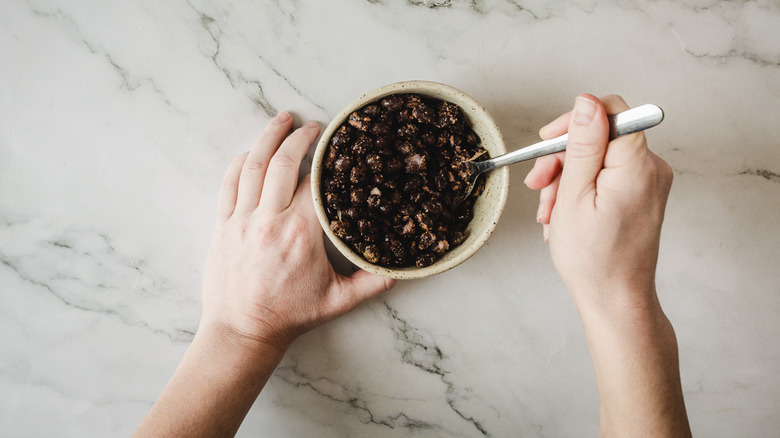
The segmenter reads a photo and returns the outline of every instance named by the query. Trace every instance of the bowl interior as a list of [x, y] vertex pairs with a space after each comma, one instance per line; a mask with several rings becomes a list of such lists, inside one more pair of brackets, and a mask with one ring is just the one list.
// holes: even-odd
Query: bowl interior
[[392, 94], [407, 93], [415, 93], [451, 102], [460, 106], [470, 122], [474, 131], [481, 138], [481, 145], [493, 157], [506, 153], [506, 146], [497, 124], [484, 108], [472, 98], [455, 88], [440, 83], [421, 81], [408, 81], [385, 86], [365, 94], [350, 104], [335, 117], [324, 131], [315, 151], [313, 159], [311, 178], [314, 207], [323, 229], [330, 240], [344, 256], [360, 268], [376, 274], [399, 279], [421, 278], [441, 273], [458, 265], [475, 253], [487, 240], [494, 230], [503, 211], [508, 194], [509, 182], [509, 169], [505, 167], [494, 170], [487, 174], [485, 190], [476, 200], [473, 211], [474, 216], [466, 231], [467, 238], [461, 245], [449, 251], [441, 258], [429, 266], [425, 267], [390, 268], [369, 263], [350, 248], [330, 230], [329, 222], [325, 210], [321, 192], [322, 165], [325, 150], [332, 135], [351, 113], [367, 104]]

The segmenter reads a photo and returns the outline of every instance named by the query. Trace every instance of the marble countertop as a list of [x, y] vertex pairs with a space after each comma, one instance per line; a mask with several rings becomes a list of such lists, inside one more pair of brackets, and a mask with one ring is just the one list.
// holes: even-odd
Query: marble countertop
[[[218, 184], [230, 159], [248, 148], [275, 111], [290, 110], [298, 123], [311, 118], [325, 125], [344, 105], [368, 90], [400, 80], [421, 79], [449, 83], [476, 98], [495, 116], [512, 150], [535, 141], [538, 128], [570, 107], [576, 93], [619, 93], [631, 104], [654, 103], [666, 109], [666, 120], [647, 134], [651, 146], [676, 172], [663, 232], [658, 284], [661, 301], [678, 333], [684, 393], [695, 436], [773, 436], [780, 427], [780, 133], [780, 6], [777, 1], [686, 1], [386, 0], [169, 1], [3, 0], [0, 11], [0, 437], [127, 436], [141, 420], [169, 378], [193, 336], [199, 317], [201, 276], [212, 230]], [[580, 321], [552, 265], [535, 218], [537, 196], [521, 183], [531, 164], [514, 165], [508, 206], [493, 237], [477, 255], [452, 271], [421, 281], [407, 281], [352, 313], [307, 334], [294, 345], [249, 414], [239, 437], [357, 437], [596, 436], [597, 394]]]

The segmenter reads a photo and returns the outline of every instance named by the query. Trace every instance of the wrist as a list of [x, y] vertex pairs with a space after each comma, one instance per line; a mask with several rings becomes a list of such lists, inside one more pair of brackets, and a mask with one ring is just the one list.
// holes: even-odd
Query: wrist
[[259, 357], [272, 358], [277, 356], [280, 361], [292, 342], [275, 339], [270, 336], [266, 337], [258, 335], [249, 335], [224, 322], [207, 320], [202, 320], [198, 328], [193, 343], [201, 344], [223, 357], [233, 359], [240, 362], [251, 361]]
[[584, 323], [592, 322], [622, 326], [627, 329], [655, 326], [661, 319], [665, 319], [653, 282], [643, 282], [631, 284], [604, 284], [577, 287], [569, 289], [575, 305]]

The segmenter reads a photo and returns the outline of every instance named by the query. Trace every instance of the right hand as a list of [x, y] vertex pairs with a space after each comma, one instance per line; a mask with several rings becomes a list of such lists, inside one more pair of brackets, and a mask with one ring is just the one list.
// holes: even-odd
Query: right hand
[[540, 136], [545, 140], [569, 132], [567, 151], [538, 159], [524, 182], [529, 188], [541, 190], [537, 220], [544, 225], [544, 236], [549, 245], [554, 264], [578, 306], [647, 306], [657, 303], [654, 280], [659, 247], [661, 225], [673, 177], [672, 169], [665, 161], [649, 150], [642, 132], [626, 135], [609, 142], [607, 115], [630, 109], [620, 96], [607, 96], [601, 100], [591, 95], [579, 95], [572, 112], [566, 113], [540, 130]]

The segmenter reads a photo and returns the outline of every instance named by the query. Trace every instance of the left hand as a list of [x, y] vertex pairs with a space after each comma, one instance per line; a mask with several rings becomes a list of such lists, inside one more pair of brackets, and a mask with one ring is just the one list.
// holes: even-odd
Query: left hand
[[220, 189], [216, 229], [205, 268], [201, 329], [214, 329], [237, 336], [243, 340], [271, 345], [283, 352], [295, 338], [308, 330], [348, 312], [362, 302], [391, 288], [396, 281], [360, 270], [348, 277], [337, 274], [327, 259], [324, 247], [322, 230], [313, 209], [309, 178], [298, 183], [298, 167], [308, 149], [321, 130], [315, 122], [309, 122], [290, 134], [292, 119], [287, 113], [280, 113], [268, 126], [249, 152], [237, 157], [230, 166]]

